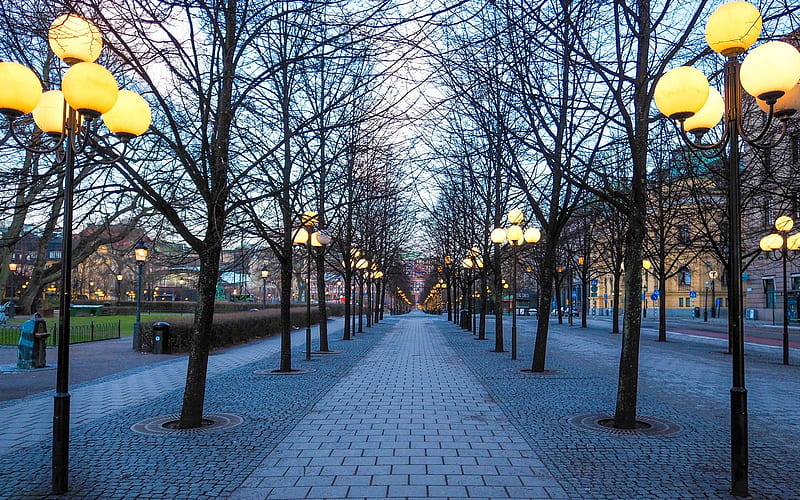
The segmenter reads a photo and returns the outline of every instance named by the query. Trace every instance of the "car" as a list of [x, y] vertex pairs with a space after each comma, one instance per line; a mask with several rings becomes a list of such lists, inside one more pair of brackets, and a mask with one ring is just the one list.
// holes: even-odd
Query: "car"
[[538, 316], [538, 310], [535, 308], [529, 308], [527, 311], [527, 315], [530, 316]]

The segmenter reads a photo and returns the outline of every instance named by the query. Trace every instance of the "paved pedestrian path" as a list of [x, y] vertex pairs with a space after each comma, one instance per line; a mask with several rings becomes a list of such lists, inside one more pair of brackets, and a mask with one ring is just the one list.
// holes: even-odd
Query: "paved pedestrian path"
[[347, 376], [341, 379], [247, 479], [232, 497], [237, 499], [360, 498], [516, 498], [539, 499], [565, 498], [565, 494], [530, 447], [475, 377], [447, 344], [438, 322], [429, 317], [412, 316], [397, 324]]

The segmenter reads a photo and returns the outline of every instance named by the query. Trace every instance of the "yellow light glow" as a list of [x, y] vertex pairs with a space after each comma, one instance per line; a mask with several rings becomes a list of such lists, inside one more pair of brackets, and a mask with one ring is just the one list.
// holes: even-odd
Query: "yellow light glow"
[[768, 235], [761, 238], [759, 245], [762, 251], [769, 251], [776, 250], [782, 248], [783, 244], [783, 237], [779, 234], [772, 233]]
[[698, 133], [705, 133], [719, 123], [724, 113], [724, 101], [719, 91], [712, 87], [709, 90], [708, 98], [704, 106], [695, 114], [685, 120], [683, 126], [686, 131]]
[[646, 270], [650, 270], [652, 268], [652, 264], [650, 260], [648, 259], [643, 259], [642, 264], [642, 268]]
[[62, 90], [66, 99], [70, 106], [90, 119], [96, 118], [112, 109], [116, 103], [119, 91], [115, 78], [107, 69], [97, 64], [88, 62], [82, 62], [74, 65], [65, 72], [62, 81]]
[[744, 1], [735, 1], [723, 5], [716, 9], [709, 18], [705, 30], [706, 41], [713, 50], [727, 57], [739, 54], [746, 50], [757, 40], [762, 28], [762, 20], [759, 10], [753, 5]]
[[[773, 114], [779, 119], [784, 120], [796, 114], [800, 109], [800, 83], [798, 83], [790, 90], [786, 94], [779, 98], [773, 107]], [[759, 100], [755, 100], [758, 105], [765, 113], [769, 113], [769, 106], [765, 101]]]
[[781, 216], [776, 219], [775, 226], [776, 229], [781, 232], [786, 232], [790, 231], [793, 227], [793, 219], [789, 216]]
[[538, 243], [541, 238], [541, 233], [538, 228], [530, 227], [525, 230], [524, 234], [524, 238], [525, 242], [530, 243]]
[[306, 211], [301, 217], [301, 223], [305, 226], [312, 226], [318, 224], [318, 216], [317, 212], [313, 211]]
[[80, 62], [93, 62], [97, 60], [103, 48], [102, 36], [98, 28], [92, 23], [81, 17], [74, 14], [66, 14], [57, 18], [50, 26], [48, 34], [49, 44], [55, 55], [70, 65]]
[[502, 228], [495, 228], [491, 233], [490, 237], [493, 243], [498, 244], [503, 244], [506, 240], [506, 230]]
[[520, 226], [516, 225], [512, 225], [507, 231], [506, 237], [511, 244], [515, 246], [521, 244], [523, 237], [523, 232]]
[[64, 98], [62, 91], [53, 90], [42, 93], [38, 106], [33, 111], [33, 117], [36, 124], [41, 131], [48, 134], [61, 134], [64, 130], [65, 113]]
[[787, 238], [787, 249], [795, 251], [800, 250], [800, 233], [795, 233]]
[[294, 228], [293, 237], [293, 245], [307, 245], [309, 237], [309, 233], [304, 227]]
[[512, 209], [507, 213], [508, 222], [512, 224], [520, 224], [524, 222], [524, 216], [523, 212], [519, 209]]
[[149, 128], [151, 121], [151, 112], [149, 104], [137, 93], [126, 90], [120, 90], [114, 107], [106, 113], [102, 115], [102, 119], [110, 131], [122, 139], [125, 140], [141, 135]]
[[42, 87], [38, 77], [32, 70], [18, 63], [12, 62], [0, 62], [0, 112], [8, 116], [17, 117], [31, 112], [39, 103], [42, 93]]
[[768, 102], [775, 100], [791, 90], [800, 79], [800, 52], [793, 46], [785, 42], [772, 41], [760, 45], [751, 51], [741, 64], [740, 79], [742, 86], [748, 94]]
[[682, 66], [673, 69], [664, 74], [657, 83], [654, 96], [657, 107], [667, 117], [680, 120], [690, 117], [699, 111], [707, 101], [710, 87], [707, 78], [698, 70], [689, 66]]

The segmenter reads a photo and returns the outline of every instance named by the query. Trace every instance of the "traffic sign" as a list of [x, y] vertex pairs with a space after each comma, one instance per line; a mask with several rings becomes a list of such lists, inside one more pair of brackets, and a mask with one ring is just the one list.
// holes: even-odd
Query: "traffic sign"
[[697, 296], [697, 292], [693, 290], [689, 292], [689, 297], [692, 298], [696, 298]]
[[654, 301], [658, 301], [659, 299], [659, 295], [655, 293], [654, 292], [651, 296], [651, 300]]

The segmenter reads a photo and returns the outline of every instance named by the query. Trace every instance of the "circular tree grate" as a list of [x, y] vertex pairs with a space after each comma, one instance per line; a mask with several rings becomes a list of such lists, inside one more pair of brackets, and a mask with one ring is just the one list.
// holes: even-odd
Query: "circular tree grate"
[[253, 373], [257, 375], [276, 375], [285, 376], [302, 375], [314, 372], [317, 370], [310, 367], [310, 369], [293, 369], [290, 371], [272, 370], [268, 369], [256, 370]]
[[177, 426], [181, 416], [177, 414], [154, 417], [137, 423], [129, 428], [136, 433], [147, 435], [189, 435], [219, 431], [237, 426], [243, 422], [242, 418], [236, 415], [225, 413], [217, 413], [204, 415], [201, 427], [190, 429], [182, 429]]
[[636, 427], [633, 429], [618, 429], [613, 426], [614, 423], [613, 416], [606, 414], [591, 414], [576, 416], [568, 419], [569, 423], [577, 427], [616, 435], [635, 436], [664, 436], [677, 434], [683, 430], [682, 426], [672, 422], [652, 417], [648, 417], [638, 416], [636, 422]]

